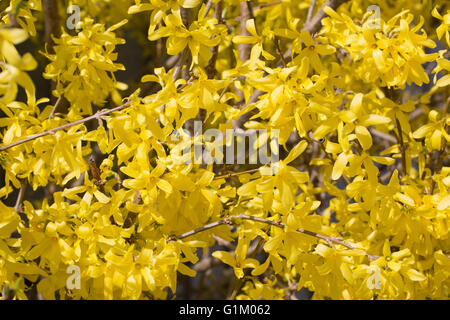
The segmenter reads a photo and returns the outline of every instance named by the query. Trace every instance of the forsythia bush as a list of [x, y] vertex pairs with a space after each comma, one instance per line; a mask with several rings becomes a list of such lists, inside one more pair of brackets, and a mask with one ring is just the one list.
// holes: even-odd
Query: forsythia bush
[[[0, 32], [0, 161], [4, 183], [0, 189], [0, 285], [4, 299], [164, 299], [176, 297], [191, 276], [206, 282], [216, 268], [224, 275], [209, 283], [223, 298], [252, 299], [287, 299], [304, 287], [313, 292], [313, 299], [448, 299], [450, 295], [450, 165], [448, 153], [450, 62], [450, 7], [438, 1], [296, 0], [116, 0], [7, 0], [1, 1]], [[231, 140], [206, 137], [207, 128], [223, 134], [260, 132], [257, 140], [247, 144], [259, 150], [268, 148], [280, 161], [270, 163], [252, 162], [249, 150], [239, 161], [229, 155], [235, 146]], [[120, 82], [116, 78], [134, 62], [119, 52], [131, 36], [137, 39], [141, 55], [149, 59], [139, 82]], [[79, 286], [71, 287], [68, 270], [72, 266], [79, 268]], [[38, 92], [37, 80], [50, 83], [52, 92]], [[194, 156], [197, 148], [208, 151], [200, 161]]]

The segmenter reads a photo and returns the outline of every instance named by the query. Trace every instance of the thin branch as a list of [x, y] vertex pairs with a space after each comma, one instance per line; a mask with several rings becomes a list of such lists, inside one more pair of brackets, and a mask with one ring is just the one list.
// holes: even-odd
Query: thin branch
[[[53, 39], [61, 37], [60, 19], [58, 5], [60, 1], [56, 0], [42, 0], [42, 6], [44, 17], [44, 38], [46, 51], [51, 54], [55, 53], [54, 48], [55, 43]], [[56, 88], [56, 81], [49, 80], [50, 89], [49, 96]], [[55, 97], [51, 97], [51, 101], [54, 102]], [[67, 112], [67, 109], [63, 110]], [[66, 105], [63, 106], [66, 107]]]
[[417, 108], [409, 114], [410, 120], [411, 121], [415, 120], [417, 118], [424, 113], [424, 110], [421, 108]]
[[[241, 278], [236, 281], [232, 292], [227, 300], [235, 300], [237, 295], [239, 292], [246, 278], [246, 275], [248, 275], [248, 270], [245, 270], [245, 276]], [[253, 249], [249, 248], [248, 251], [248, 255], [247, 253], [248, 258], [253, 259], [263, 246], [264, 242], [263, 238], [262, 238], [258, 236], [258, 238], [256, 244]]]
[[204, 16], [205, 17], [206, 17], [211, 9], [212, 8], [213, 2], [212, 0], [208, 0], [205, 11]]
[[402, 172], [403, 176], [406, 176], [407, 171], [406, 164], [406, 146], [404, 145], [402, 129], [401, 125], [397, 117], [396, 118], [396, 123], [398, 134], [398, 138], [400, 146], [401, 155], [402, 163]]
[[34, 140], [41, 137], [56, 133], [57, 131], [66, 129], [76, 125], [84, 123], [94, 119], [100, 119], [101, 117], [113, 112], [121, 110], [130, 106], [130, 100], [124, 104], [120, 106], [111, 109], [107, 109], [102, 111], [100, 111], [93, 115], [73, 122], [51, 129], [38, 134], [32, 135], [25, 138], [4, 146], [0, 146], [0, 151], [3, 151], [15, 146]]
[[[337, 10], [338, 7], [349, 0], [327, 0], [324, 4], [316, 13], [312, 18], [306, 21], [302, 29], [302, 31], [306, 30], [307, 31], [311, 34], [315, 34], [319, 31], [321, 27], [321, 23], [322, 19], [326, 17], [328, 15], [322, 10], [327, 6], [328, 6], [334, 10]], [[290, 61], [291, 53], [291, 49], [290, 49], [283, 55], [286, 60], [286, 61]]]
[[307, 24], [310, 22], [311, 18], [312, 18], [316, 3], [316, 0], [311, 0], [310, 6], [308, 10], [306, 21], [306, 25]]
[[219, 176], [214, 177], [214, 180], [224, 179], [228, 178], [245, 174], [250, 173], [254, 173], [259, 171], [259, 168], [255, 168], [257, 169], [252, 169], [240, 172], [234, 172]]
[[225, 219], [219, 220], [217, 221], [203, 226], [189, 231], [182, 234], [178, 236], [172, 236], [167, 238], [167, 242], [177, 240], [181, 240], [196, 234], [216, 227], [227, 224], [230, 225], [232, 224], [231, 220], [230, 220], [226, 218]]
[[[251, 216], [244, 214], [240, 214], [235, 216], [229, 216], [223, 219], [206, 225], [187, 232], [177, 236], [168, 237], [167, 241], [180, 240], [210, 229], [223, 225], [234, 225], [233, 219], [251, 220], [254, 221], [271, 225], [280, 228], [284, 229], [286, 227], [283, 223], [253, 216]], [[304, 229], [299, 228], [295, 231], [323, 240], [328, 243], [332, 243], [341, 245], [351, 250], [361, 250], [348, 243], [344, 242], [341, 238], [337, 237], [328, 236]], [[371, 261], [376, 260], [378, 256], [365, 253], [365, 254]]]
[[[441, 172], [443, 164], [443, 162], [447, 154], [446, 149], [447, 143], [446, 145], [446, 140], [442, 137], [441, 139], [445, 142], [441, 144], [441, 149], [439, 150], [435, 166], [432, 169], [431, 177], [433, 177], [436, 173]], [[447, 115], [448, 109], [450, 102], [450, 97], [448, 97], [445, 105], [442, 111], [442, 117], [445, 119]], [[436, 182], [433, 178], [432, 180], [429, 194], [433, 194]]]
[[[443, 164], [443, 161], [446, 156], [447, 152], [446, 151], [446, 144], [445, 141], [442, 145], [440, 150], [439, 150], [436, 162], [436, 164], [433, 168], [433, 173], [432, 171], [431, 177], [432, 177], [436, 174], [441, 172]], [[430, 190], [430, 193], [428, 194], [433, 194], [433, 193], [435, 186], [436, 183], [434, 179], [432, 179]]]
[[266, 3], [260, 4], [254, 7], [254, 9], [255, 11], [260, 9], [272, 6], [277, 5], [282, 3], [282, 1], [277, 1], [270, 3]]
[[[189, 46], [186, 45], [181, 54], [181, 56], [177, 63], [175, 71], [173, 75], [173, 78], [175, 82], [178, 78], [179, 78], [183, 68], [187, 61], [190, 53]], [[180, 6], [180, 13], [182, 20], [183, 23], [186, 29], [189, 29], [189, 27], [191, 23], [191, 13], [190, 9]]]
[[385, 140], [393, 143], [397, 143], [398, 142], [395, 138], [388, 134], [377, 130], [372, 128], [372, 129], [369, 130], [372, 135], [376, 136]]
[[[222, 98], [225, 94], [228, 89], [229, 89], [231, 85], [237, 78], [234, 77], [230, 79], [230, 81], [225, 88], [223, 88], [221, 92], [217, 101], [219, 104]], [[204, 117], [203, 124], [205, 124], [209, 117], [212, 113], [209, 113]]]
[[22, 204], [27, 184], [26, 180], [21, 180], [21, 186], [19, 190], [18, 196], [16, 200], [15, 206], [14, 208], [16, 212], [21, 212], [22, 210]]
[[186, 47], [181, 54], [181, 56], [177, 63], [175, 71], [173, 75], [173, 79], [176, 80], [179, 78], [183, 67], [187, 59], [189, 54], [189, 49], [187, 45]]
[[275, 36], [274, 41], [275, 45], [277, 54], [279, 55], [283, 64], [283, 67], [286, 68], [287, 63], [284, 57], [282, 51], [281, 53], [280, 43], [279, 39], [276, 37]]
[[52, 119], [57, 108], [62, 100], [62, 95], [58, 97], [57, 101], [56, 101], [54, 106], [48, 118], [48, 119]]
[[234, 251], [236, 248], [236, 246], [234, 245], [229, 241], [223, 239], [215, 235], [211, 236], [215, 239], [218, 245], [226, 247], [229, 249]]
[[230, 81], [227, 86], [223, 89], [218, 99], [218, 103], [220, 103], [221, 98], [222, 98], [231, 85], [237, 78], [234, 77], [230, 79]]
[[[205, 71], [208, 77], [208, 79], [213, 79], [215, 76], [217, 72], [216, 68], [216, 64], [218, 53], [219, 43], [218, 45], [211, 48], [211, 51], [212, 55], [209, 61], [207, 66], [205, 67]], [[216, 3], [216, 4], [214, 16], [217, 20], [219, 24], [223, 24], [222, 14], [223, 10], [223, 1], [221, 0]], [[208, 5], [211, 3], [212, 6], [212, 2], [213, 1], [209, 0]], [[205, 15], [206, 17], [206, 13], [205, 11]], [[208, 6], [207, 9], [208, 11]]]
[[304, 26], [303, 30], [306, 30], [313, 34], [319, 31], [321, 27], [321, 23], [322, 19], [326, 17], [328, 15], [324, 12], [324, 8], [328, 6], [334, 10], [335, 10], [342, 4], [348, 1], [349, 0], [327, 0], [324, 4], [313, 17], [309, 20], [307, 20]]
[[[240, 4], [240, 35], [245, 36], [251, 36], [250, 32], [246, 29], [246, 25], [247, 21], [254, 18], [252, 10], [250, 1], [241, 1]], [[243, 63], [249, 59], [250, 57], [251, 50], [252, 46], [251, 44], [239, 44], [239, 48], [238, 49], [240, 58], [242, 63]]]
[[61, 31], [59, 26], [59, 22], [60, 18], [58, 12], [58, 0], [43, 0], [42, 5], [44, 14], [45, 34], [45, 41], [47, 44], [47, 50], [53, 53], [53, 45], [54, 45], [52, 37], [59, 37]]

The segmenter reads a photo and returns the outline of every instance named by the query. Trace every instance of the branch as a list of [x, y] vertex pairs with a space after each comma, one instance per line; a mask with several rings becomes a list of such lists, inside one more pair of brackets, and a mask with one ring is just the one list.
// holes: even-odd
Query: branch
[[214, 177], [214, 180], [224, 179], [229, 178], [235, 176], [244, 175], [242, 174], [258, 172], [259, 170], [259, 168], [255, 168], [257, 169], [252, 169], [240, 172], [233, 172], [223, 175]]
[[45, 33], [45, 42], [48, 44], [47, 49], [53, 53], [53, 45], [54, 45], [52, 37], [60, 37], [59, 19], [60, 20], [58, 12], [58, 0], [43, 0], [42, 3], [44, 15]]
[[308, 10], [306, 21], [306, 25], [307, 24], [310, 22], [311, 18], [312, 18], [316, 3], [316, 0], [311, 0], [311, 2], [310, 6]]
[[335, 10], [342, 4], [348, 1], [349, 0], [327, 0], [324, 4], [319, 10], [311, 19], [307, 20], [302, 30], [306, 30], [313, 34], [319, 31], [321, 27], [321, 20], [327, 16], [323, 9], [327, 6], [328, 6], [334, 10]]
[[[216, 67], [216, 62], [218, 54], [218, 50], [219, 44], [218, 45], [211, 48], [212, 56], [208, 63], [208, 64], [205, 68], [206, 73], [208, 77], [208, 79], [213, 79], [215, 76], [217, 72]], [[217, 20], [219, 24], [223, 24], [222, 14], [223, 10], [223, 1], [221, 0], [216, 3], [215, 11], [214, 15]], [[208, 0], [208, 6], [211, 2], [212, 5], [212, 0]], [[205, 17], [207, 15], [208, 7], [207, 5], [207, 9], [205, 13]], [[211, 7], [210, 5], [209, 8]]]
[[[189, 56], [190, 51], [188, 45], [186, 45], [181, 54], [181, 56], [177, 63], [175, 71], [173, 75], [173, 78], [175, 82], [180, 76], [182, 70]], [[191, 21], [191, 14], [190, 9], [180, 6], [180, 13], [182, 20], [183, 24], [188, 31]]]
[[16, 212], [21, 212], [22, 210], [22, 204], [27, 184], [26, 180], [21, 180], [21, 186], [19, 190], [18, 196], [14, 208]]
[[[249, 272], [249, 270], [245, 270], [244, 273], [244, 277], [243, 277], [239, 279], [234, 278], [237, 280], [235, 283], [233, 290], [227, 300], [235, 300], [237, 295], [245, 281]], [[256, 245], [255, 245], [252, 250], [249, 246], [248, 250], [247, 257], [251, 259], [255, 258], [256, 254], [259, 252], [263, 245], [264, 241], [260, 236], [258, 236], [256, 241]]]
[[181, 73], [183, 67], [187, 59], [189, 54], [189, 49], [187, 45], [186, 47], [181, 54], [181, 56], [176, 66], [175, 73], [174, 71], [173, 78], [175, 82], [179, 77]]
[[76, 125], [84, 123], [94, 119], [99, 119], [103, 116], [113, 112], [121, 110], [130, 106], [130, 100], [124, 104], [120, 106], [111, 109], [107, 109], [102, 111], [100, 111], [93, 115], [73, 122], [51, 129], [38, 134], [32, 135], [25, 138], [4, 146], [0, 146], [0, 151], [3, 151], [18, 145], [34, 140], [41, 137], [56, 133], [57, 131], [66, 129]]
[[58, 97], [57, 101], [56, 101], [54, 106], [50, 114], [48, 119], [51, 119], [53, 117], [56, 110], [58, 106], [62, 100], [62, 95]]
[[[446, 150], [446, 141], [444, 137], [440, 138], [443, 139], [444, 143], [443, 142], [440, 150], [439, 150], [436, 162], [436, 165], [432, 168], [432, 172], [431, 177], [432, 177], [437, 173], [442, 171], [443, 162], [445, 158], [447, 153]], [[445, 105], [442, 112], [442, 117], [445, 119], [447, 115], [448, 109], [450, 102], [450, 97], [448, 97]], [[434, 194], [433, 193], [436, 183], [434, 179], [432, 179], [430, 190], [430, 194]]]
[[[271, 225], [280, 228], [284, 229], [286, 227], [283, 223], [253, 216], [251, 216], [244, 214], [240, 214], [235, 216], [229, 216], [223, 219], [206, 225], [187, 232], [177, 236], [168, 237], [167, 241], [180, 240], [191, 236], [196, 234], [225, 224], [229, 225], [233, 225], [234, 223], [232, 219], [250, 220]], [[329, 244], [333, 243], [341, 245], [351, 250], [361, 250], [341, 240], [341, 238], [336, 237], [328, 236], [311, 231], [299, 228], [295, 231], [323, 240]], [[371, 261], [378, 259], [378, 256], [365, 253], [365, 254]]]
[[[212, 0], [208, 0], [207, 4], [206, 5], [205, 14], [204, 12], [204, 17], [206, 17], [211, 9], [213, 4], [213, 1]], [[218, 2], [222, 2], [221, 0]]]
[[396, 118], [395, 117], [398, 134], [398, 138], [400, 146], [401, 155], [402, 161], [402, 172], [403, 176], [406, 176], [407, 169], [406, 168], [406, 152], [405, 154], [406, 148], [403, 141], [402, 127], [397, 117]]
[[232, 224], [231, 219], [230, 221], [228, 217], [224, 219], [220, 220], [217, 221], [203, 226], [189, 231], [182, 234], [178, 236], [172, 236], [167, 239], [167, 242], [177, 240], [181, 240], [196, 234], [216, 227], [227, 224], [230, 225]]
[[270, 3], [266, 3], [260, 4], [254, 7], [254, 9], [255, 11], [260, 9], [272, 6], [279, 4], [283, 3], [281, 2], [283, 1], [277, 1]]
[[369, 130], [372, 135], [376, 136], [385, 140], [393, 143], [397, 143], [398, 142], [395, 138], [388, 134], [377, 130], [372, 128]]
[[[250, 1], [241, 1], [240, 4], [240, 35], [245, 36], [249, 36], [251, 35], [247, 29], [246, 28], [246, 21], [254, 18], [252, 10]], [[250, 57], [252, 45], [250, 44], [239, 44], [239, 50], [238, 48], [240, 58], [242, 63], [243, 63], [249, 59]]]
[[275, 37], [274, 40], [275, 45], [277, 54], [280, 56], [282, 63], [284, 68], [286, 68], [287, 63], [281, 51], [279, 38]]
[[[334, 10], [338, 10], [336, 9], [342, 4], [348, 1], [349, 0], [327, 0], [324, 4], [317, 12], [314, 16], [306, 21], [302, 29], [302, 31], [306, 30], [307, 31], [311, 34], [317, 33], [320, 29], [321, 27], [321, 23], [322, 19], [326, 17], [328, 15], [322, 10], [327, 6], [328, 6]], [[284, 58], [288, 61], [290, 60], [291, 53], [291, 49], [290, 49], [284, 54]], [[310, 11], [311, 9], [311, 5], [309, 9]]]

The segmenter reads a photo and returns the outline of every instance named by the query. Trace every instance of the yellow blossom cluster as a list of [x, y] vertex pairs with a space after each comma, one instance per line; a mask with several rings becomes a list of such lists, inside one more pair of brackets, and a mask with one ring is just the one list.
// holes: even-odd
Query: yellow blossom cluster
[[[81, 9], [80, 23], [72, 31], [62, 22], [61, 33], [44, 52], [23, 53], [18, 45], [31, 37], [38, 42], [48, 30], [38, 22], [44, 20], [41, 0], [28, 1], [10, 0], [0, 18], [0, 164], [4, 183], [0, 187], [0, 286], [3, 298], [30, 299], [34, 289], [46, 299], [172, 299], [188, 278], [218, 267], [233, 285], [230, 293], [217, 284], [205, 285], [228, 299], [287, 299], [303, 288], [311, 290], [314, 299], [450, 299], [450, 164], [448, 156], [449, 132], [449, 7], [430, 0], [411, 5], [409, 1], [327, 1], [207, 0], [61, 1], [57, 14], [67, 18], [67, 6], [76, 5]], [[127, 34], [137, 35], [155, 61], [149, 62], [143, 74], [135, 75], [140, 84], [117, 82], [115, 72], [128, 69], [135, 61], [118, 57], [117, 45], [125, 45]], [[52, 92], [36, 92], [38, 81], [29, 74], [39, 66], [33, 56], [42, 55], [47, 59], [38, 76], [54, 85]], [[275, 163], [252, 162], [253, 155], [268, 150], [279, 158]], [[241, 141], [255, 150], [235, 156], [233, 147]], [[71, 286], [69, 268], [79, 269], [79, 286]], [[227, 136], [230, 131], [237, 135], [259, 133], [254, 141]], [[375, 3], [380, 10], [380, 18], [366, 9]], [[69, 105], [64, 111], [60, 104], [63, 99]], [[200, 161], [196, 161], [198, 147], [202, 152]]]

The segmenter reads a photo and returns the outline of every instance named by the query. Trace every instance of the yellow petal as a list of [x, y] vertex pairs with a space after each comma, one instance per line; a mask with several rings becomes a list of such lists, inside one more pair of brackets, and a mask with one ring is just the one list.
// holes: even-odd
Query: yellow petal
[[422, 126], [418, 129], [412, 134], [414, 139], [420, 139], [426, 136], [432, 130], [435, 125], [436, 124], [431, 123], [429, 123]]
[[415, 281], [423, 281], [427, 279], [423, 274], [416, 270], [411, 268], [411, 269], [408, 270], [407, 273], [406, 273], [410, 280]]
[[431, 138], [431, 145], [434, 150], [439, 150], [441, 149], [442, 137], [442, 132], [439, 130], [435, 130], [432, 135]]
[[188, 43], [188, 42], [187, 38], [181, 38], [172, 36], [167, 39], [167, 44], [166, 42], [167, 48], [167, 53], [170, 55], [175, 55], [182, 51], [186, 46]]
[[228, 252], [224, 251], [216, 251], [212, 253], [212, 256], [220, 260], [224, 263], [229, 265], [233, 267], [235, 266], [235, 260], [233, 256]]
[[96, 199], [101, 203], [108, 203], [110, 200], [110, 198], [106, 196], [106, 195], [101, 192], [97, 190], [98, 191], [94, 191], [94, 193], [93, 193]]
[[382, 51], [379, 49], [375, 49], [373, 52], [373, 57], [375, 61], [377, 67], [381, 72], [386, 71], [386, 66]]
[[170, 183], [167, 181], [163, 179], [158, 179], [157, 184], [158, 187], [162, 190], [168, 194], [172, 193], [172, 189], [173, 189]]
[[363, 94], [361, 93], [359, 93], [354, 96], [350, 105], [350, 108], [353, 113], [357, 114], [360, 112], [362, 105]]
[[304, 152], [308, 145], [308, 143], [304, 140], [303, 140], [297, 144], [289, 153], [288, 155], [284, 160], [285, 163], [287, 164], [294, 160]]
[[257, 36], [256, 28], [255, 24], [254, 19], [248, 19], [246, 22], [246, 28], [250, 33], [251, 35], [256, 36]]
[[369, 149], [372, 145], [372, 138], [370, 133], [365, 126], [357, 126], [355, 130], [356, 135], [358, 140], [360, 143], [363, 149], [365, 150]]
[[446, 196], [439, 202], [439, 203], [437, 207], [438, 210], [444, 210], [450, 207], [450, 194]]
[[256, 38], [252, 36], [234, 36], [232, 40], [233, 43], [240, 44], [253, 44], [258, 42], [257, 38]]
[[348, 160], [347, 155], [344, 153], [340, 153], [337, 158], [334, 164], [332, 172], [332, 178], [333, 180], [337, 180], [341, 177], [344, 170], [347, 164]]
[[200, 5], [201, 2], [202, 4], [202, 0], [183, 0], [181, 6], [185, 8], [195, 8]]

